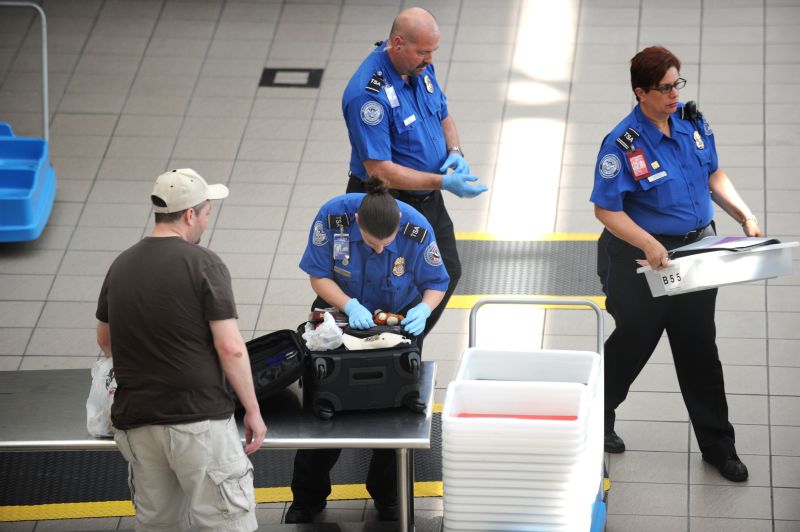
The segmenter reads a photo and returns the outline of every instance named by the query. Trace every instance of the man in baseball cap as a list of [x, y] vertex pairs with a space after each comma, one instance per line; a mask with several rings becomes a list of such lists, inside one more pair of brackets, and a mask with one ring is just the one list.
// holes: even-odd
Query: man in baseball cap
[[151, 197], [155, 213], [173, 213], [197, 206], [207, 200], [225, 199], [229, 194], [229, 190], [225, 185], [219, 184], [209, 185], [194, 169], [174, 169], [160, 175], [157, 179]]
[[[214, 252], [198, 244], [208, 223], [212, 200], [228, 197], [229, 189], [221, 184], [210, 185], [192, 169], [176, 169], [158, 176], [151, 198], [155, 215], [155, 226], [151, 234], [120, 254], [111, 265], [103, 284], [97, 305], [97, 340], [105, 355], [113, 358], [117, 389], [111, 412], [117, 446], [129, 465], [129, 478], [136, 511], [137, 530], [183, 530], [190, 524], [198, 529], [249, 532], [257, 529], [253, 483], [253, 466], [246, 455], [260, 449], [267, 431], [255, 394], [247, 349], [236, 322], [238, 317], [228, 268]], [[225, 387], [226, 377], [245, 409], [246, 446], [242, 447], [236, 423], [233, 402]]]

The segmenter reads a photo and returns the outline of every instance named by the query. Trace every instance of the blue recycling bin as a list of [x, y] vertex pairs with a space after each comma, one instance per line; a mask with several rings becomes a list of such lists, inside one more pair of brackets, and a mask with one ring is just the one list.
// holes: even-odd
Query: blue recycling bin
[[48, 144], [45, 139], [15, 137], [9, 124], [0, 122], [0, 242], [15, 242], [35, 240], [41, 235], [52, 210], [56, 189], [56, 175], [49, 161]]

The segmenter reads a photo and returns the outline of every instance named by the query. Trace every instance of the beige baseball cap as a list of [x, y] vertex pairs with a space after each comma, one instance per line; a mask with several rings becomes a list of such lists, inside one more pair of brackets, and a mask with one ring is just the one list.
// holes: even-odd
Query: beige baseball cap
[[169, 213], [178, 212], [198, 205], [206, 200], [224, 199], [230, 194], [227, 186], [220, 184], [209, 185], [199, 174], [192, 169], [174, 169], [160, 175], [157, 179], [151, 196], [154, 212], [159, 213]]

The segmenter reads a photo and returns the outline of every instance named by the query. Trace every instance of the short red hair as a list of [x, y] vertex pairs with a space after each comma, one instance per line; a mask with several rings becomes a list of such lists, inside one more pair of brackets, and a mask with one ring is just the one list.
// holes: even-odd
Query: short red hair
[[667, 49], [661, 46], [652, 46], [642, 50], [635, 55], [631, 60], [630, 75], [631, 73], [631, 86], [633, 91], [638, 87], [647, 90], [651, 89], [657, 85], [664, 76], [669, 68], [674, 67], [680, 72], [681, 66], [681, 61], [671, 52]]

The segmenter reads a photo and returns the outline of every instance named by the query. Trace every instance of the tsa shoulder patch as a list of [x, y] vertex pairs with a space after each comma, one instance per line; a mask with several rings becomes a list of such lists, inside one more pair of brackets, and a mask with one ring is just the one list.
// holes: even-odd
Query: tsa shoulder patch
[[351, 222], [348, 214], [328, 214], [327, 219], [328, 229], [339, 229], [344, 228], [349, 226]]
[[598, 165], [598, 169], [601, 176], [606, 179], [612, 179], [618, 175], [622, 167], [620, 158], [615, 153], [609, 153], [602, 157]]
[[323, 221], [319, 220], [314, 223], [312, 241], [315, 246], [324, 246], [328, 242], [328, 238], [326, 233], [324, 229]]
[[429, 244], [424, 253], [424, 259], [426, 263], [434, 267], [438, 266], [442, 266], [443, 262], [441, 256], [437, 243], [434, 241]]
[[362, 121], [366, 124], [372, 126], [379, 124], [382, 121], [384, 114], [383, 108], [377, 101], [369, 100], [363, 104], [360, 110], [360, 116]]
[[370, 79], [367, 84], [365, 88], [368, 91], [375, 93], [379, 93], [385, 82], [382, 77], [380, 72], [376, 72]]
[[423, 243], [425, 238], [427, 234], [427, 229], [422, 227], [406, 223], [403, 229], [402, 234], [407, 237], [420, 243]]

